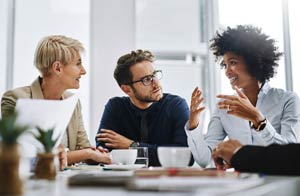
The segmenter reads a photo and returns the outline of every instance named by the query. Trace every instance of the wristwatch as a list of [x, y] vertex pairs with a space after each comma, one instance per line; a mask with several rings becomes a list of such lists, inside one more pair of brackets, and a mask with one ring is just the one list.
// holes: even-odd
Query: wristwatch
[[266, 126], [267, 122], [266, 117], [264, 120], [260, 121], [257, 127], [255, 127], [253, 123], [250, 121], [250, 125], [252, 129], [254, 129], [258, 132], [263, 130]]
[[140, 147], [140, 143], [139, 142], [135, 142], [135, 141], [131, 143], [130, 147]]

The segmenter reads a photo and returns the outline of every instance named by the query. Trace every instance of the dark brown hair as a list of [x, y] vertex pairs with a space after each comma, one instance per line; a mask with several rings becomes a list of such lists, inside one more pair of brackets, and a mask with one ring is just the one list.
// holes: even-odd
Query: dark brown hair
[[117, 62], [117, 65], [114, 71], [114, 77], [120, 87], [122, 84], [126, 84], [131, 82], [132, 80], [132, 74], [130, 71], [130, 67], [138, 63], [145, 61], [153, 62], [155, 59], [154, 55], [149, 51], [147, 50], [143, 50], [139, 49], [135, 51], [131, 51], [131, 53], [126, 54], [120, 57]]

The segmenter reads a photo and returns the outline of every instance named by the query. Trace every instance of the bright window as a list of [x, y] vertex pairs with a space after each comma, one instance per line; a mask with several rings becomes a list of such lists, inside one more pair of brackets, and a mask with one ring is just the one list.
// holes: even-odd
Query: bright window
[[[1, 98], [3, 93], [4, 93], [6, 86], [6, 48], [7, 50], [6, 45], [7, 21], [7, 14], [8, 16], [7, 2], [6, 0], [2, 0], [1, 2], [0, 0], [0, 22], [1, 26], [0, 31], [0, 71], [0, 94]], [[0, 116], [1, 118], [1, 113]]]
[[293, 1], [289, 1], [289, 21], [290, 25], [291, 45], [292, 67], [293, 85], [293, 91], [300, 95], [300, 79], [299, 75], [300, 71], [300, 59], [299, 55], [300, 47], [299, 42], [300, 44], [300, 32], [299, 21], [300, 15], [299, 11], [300, 7], [300, 1], [292, 0]]
[[135, 0], [136, 14], [136, 44], [137, 48], [148, 49], [155, 53], [157, 60], [157, 68], [163, 70], [164, 77], [161, 81], [165, 92], [179, 95], [184, 98], [189, 104], [192, 91], [197, 86], [202, 85], [201, 76], [203, 73], [203, 62], [200, 57], [201, 51], [201, 45], [200, 8], [200, 4], [199, 0], [163, 0]]
[[88, 73], [81, 79], [81, 86], [77, 93], [81, 100], [83, 112], [83, 116], [85, 124], [85, 127], [88, 131], [89, 119], [89, 64], [88, 60], [89, 54], [89, 41], [90, 5], [90, 1], [72, 0], [42, 0], [44, 1], [36, 0], [16, 0], [15, 34], [14, 67], [13, 88], [23, 86], [30, 85], [35, 79], [39, 73], [33, 64], [34, 55], [35, 49], [38, 43], [43, 37], [54, 34], [65, 35], [77, 39], [82, 42], [86, 49], [86, 53], [83, 57], [83, 63]]

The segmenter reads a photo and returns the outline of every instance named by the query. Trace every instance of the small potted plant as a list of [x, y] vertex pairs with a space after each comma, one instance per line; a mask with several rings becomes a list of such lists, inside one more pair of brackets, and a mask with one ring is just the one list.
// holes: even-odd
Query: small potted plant
[[58, 138], [54, 139], [52, 139], [54, 128], [51, 128], [47, 130], [43, 130], [42, 128], [38, 127], [37, 128], [39, 134], [34, 136], [36, 137], [35, 138], [42, 144], [44, 148], [44, 152], [42, 153], [37, 153], [37, 159], [35, 169], [35, 177], [38, 179], [42, 179], [55, 180], [56, 176], [56, 167], [54, 163], [55, 154], [53, 153], [53, 149], [56, 143]]
[[30, 127], [26, 126], [20, 126], [16, 123], [17, 115], [16, 111], [11, 113], [11, 114], [3, 117], [0, 121], [0, 162], [0, 195], [20, 195], [23, 193], [23, 189], [22, 182], [19, 176], [19, 171], [20, 157], [18, 149], [18, 145], [17, 140], [20, 135], [26, 131]]

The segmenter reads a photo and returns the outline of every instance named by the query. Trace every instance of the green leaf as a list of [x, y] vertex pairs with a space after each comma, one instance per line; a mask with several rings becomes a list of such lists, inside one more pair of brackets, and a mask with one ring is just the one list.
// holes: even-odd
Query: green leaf
[[38, 127], [36, 127], [39, 133], [39, 135], [34, 135], [37, 140], [42, 144], [44, 148], [46, 153], [51, 153], [58, 139], [58, 138], [52, 140], [52, 138], [54, 131], [54, 127], [49, 129], [45, 130], [37, 126]]
[[7, 145], [12, 145], [16, 143], [19, 136], [26, 131], [29, 127], [30, 126], [21, 126], [16, 123], [17, 116], [19, 115], [15, 111], [4, 117], [0, 120], [0, 134], [2, 138], [2, 142]]

